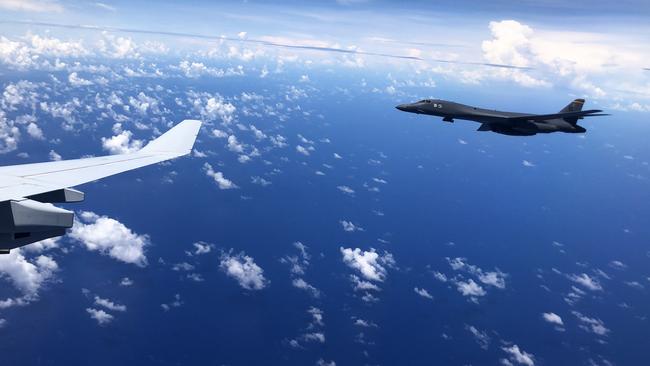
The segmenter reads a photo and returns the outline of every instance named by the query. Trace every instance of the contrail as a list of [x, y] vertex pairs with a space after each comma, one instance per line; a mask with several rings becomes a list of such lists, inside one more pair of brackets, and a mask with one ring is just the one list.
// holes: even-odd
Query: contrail
[[9, 20], [0, 20], [0, 24], [14, 24], [53, 27], [60, 28], [118, 32], [136, 34], [148, 34], [174, 37], [191, 38], [213, 40], [218, 40], [230, 42], [239, 42], [255, 44], [270, 47], [324, 52], [346, 54], [380, 57], [424, 62], [426, 61], [442, 63], [491, 67], [496, 68], [527, 70], [531, 70], [534, 68], [503, 64], [437, 59], [426, 59], [421, 57], [364, 51], [320, 46], [296, 45], [288, 44], [257, 39], [241, 38], [222, 36], [214, 36], [192, 33], [163, 31], [116, 27], [111, 27], [75, 24], [66, 24], [46, 22], [31, 21]]

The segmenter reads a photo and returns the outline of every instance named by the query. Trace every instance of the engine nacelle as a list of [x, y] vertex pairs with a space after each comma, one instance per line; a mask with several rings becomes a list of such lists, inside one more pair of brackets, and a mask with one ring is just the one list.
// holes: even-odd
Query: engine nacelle
[[74, 214], [70, 211], [56, 207], [48, 203], [44, 203], [29, 199], [13, 200], [0, 203], [0, 254], [7, 253], [12, 249], [52, 237], [64, 235], [67, 228], [72, 227]]

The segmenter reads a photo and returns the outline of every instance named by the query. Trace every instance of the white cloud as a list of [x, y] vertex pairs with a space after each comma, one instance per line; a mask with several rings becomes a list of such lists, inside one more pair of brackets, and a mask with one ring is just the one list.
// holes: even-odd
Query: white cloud
[[99, 251], [102, 255], [107, 255], [122, 262], [134, 264], [142, 267], [147, 265], [147, 260], [145, 254], [145, 247], [151, 244], [148, 235], [140, 235], [135, 233], [120, 222], [106, 216], [101, 216], [89, 211], [83, 211], [78, 214], [79, 220], [76, 219], [73, 227], [69, 233], [69, 237], [84, 245], [89, 251]]
[[112, 154], [122, 154], [133, 153], [141, 149], [143, 145], [143, 140], [132, 139], [133, 133], [127, 130], [120, 131], [120, 133], [109, 138], [102, 137], [102, 148]]
[[447, 276], [445, 274], [436, 271], [436, 272], [433, 273], [434, 278], [441, 282], [447, 282], [448, 280]]
[[351, 188], [349, 186], [341, 185], [342, 186], [337, 186], [337, 189], [342, 192], [349, 195], [354, 195], [355, 191]]
[[97, 46], [100, 52], [106, 56], [118, 59], [137, 59], [141, 57], [138, 47], [135, 41], [128, 37], [121, 37], [110, 34], [105, 31], [101, 33], [103, 37], [98, 43]]
[[39, 253], [59, 247], [61, 237], [53, 237], [55, 238], [50, 238], [39, 241], [23, 247], [20, 247], [22, 251], [30, 253]]
[[223, 190], [232, 189], [238, 188], [238, 186], [234, 184], [230, 179], [225, 178], [222, 172], [215, 171], [209, 163], [204, 163], [203, 169], [208, 177], [212, 177], [219, 188]]
[[534, 167], [537, 165], [527, 160], [523, 160], [522, 163], [523, 166], [528, 167]]
[[203, 242], [196, 242], [192, 244], [195, 249], [191, 254], [194, 255], [201, 255], [206, 254], [211, 252], [214, 247], [214, 245], [209, 243]]
[[93, 85], [93, 82], [90, 81], [79, 76], [78, 76], [77, 72], [73, 72], [69, 74], [68, 80], [71, 85], [76, 87]]
[[320, 296], [320, 291], [312, 285], [306, 282], [304, 279], [300, 278], [294, 278], [292, 281], [292, 285], [297, 288], [300, 289], [304, 290], [308, 292], [315, 298], [319, 298]]
[[227, 146], [230, 151], [237, 153], [243, 153], [244, 149], [244, 145], [240, 143], [235, 135], [230, 135], [227, 140], [228, 142]]
[[13, 122], [6, 119], [4, 112], [0, 110], [0, 153], [6, 153], [14, 150], [17, 148], [20, 137], [20, 132], [18, 127], [14, 126]]
[[174, 295], [174, 297], [173, 301], [169, 303], [165, 303], [161, 304], [161, 308], [165, 311], [168, 311], [172, 309], [170, 308], [177, 308], [183, 305], [180, 294], [179, 295], [178, 293]]
[[91, 308], [87, 308], [86, 311], [89, 314], [92, 319], [96, 320], [98, 324], [102, 326], [105, 325], [109, 324], [114, 318], [111, 314], [106, 313], [104, 310]]
[[516, 344], [509, 347], [502, 347], [502, 350], [506, 352], [509, 356], [509, 360], [518, 364], [529, 366], [534, 366], [535, 364], [533, 355], [524, 351], [519, 348]]
[[262, 186], [264, 187], [268, 186], [272, 184], [272, 182], [263, 178], [264, 177], [257, 176], [253, 176], [252, 178], [251, 176], [251, 181], [253, 184], [257, 184]]
[[13, 250], [8, 254], [0, 256], [0, 277], [9, 280], [16, 289], [21, 292], [22, 296], [14, 298], [8, 298], [4, 300], [0, 300], [0, 309], [15, 306], [25, 305], [38, 299], [38, 293], [45, 283], [52, 279], [55, 273], [58, 269], [58, 264], [51, 257], [41, 255], [35, 258], [26, 258], [23, 254], [23, 250], [19, 248]]
[[585, 273], [579, 275], [573, 274], [567, 276], [570, 280], [577, 283], [590, 290], [595, 291], [599, 291], [603, 290], [602, 286], [599, 281], [595, 278], [590, 276]]
[[127, 277], [124, 277], [120, 282], [120, 286], [129, 287], [127, 286], [132, 286], [134, 283], [134, 281]]
[[255, 137], [258, 141], [264, 139], [268, 136], [265, 134], [255, 126], [251, 124], [250, 126], [249, 124], [250, 129], [253, 133]]
[[460, 271], [461, 270], [476, 276], [481, 283], [503, 289], [506, 287], [505, 277], [506, 278], [508, 274], [501, 272], [498, 268], [494, 271], [486, 271], [474, 265], [467, 263], [465, 258], [457, 257], [452, 259], [446, 258], [453, 270]]
[[334, 361], [325, 361], [325, 360], [321, 358], [316, 362], [316, 366], [336, 366], [336, 362]]
[[463, 296], [478, 297], [486, 295], [486, 291], [478, 284], [471, 279], [465, 281], [457, 281], [456, 283], [457, 289]]
[[105, 299], [95, 295], [94, 300], [94, 304], [105, 308], [112, 311], [125, 312], [128, 308], [124, 305], [118, 304], [108, 299]]
[[490, 341], [490, 337], [485, 332], [481, 331], [475, 327], [474, 326], [466, 325], [465, 328], [468, 331], [473, 335], [475, 340], [479, 345], [482, 349], [487, 350], [489, 346]]
[[62, 159], [61, 155], [56, 152], [57, 151], [51, 150], [50, 151], [48, 155], [50, 160], [53, 161], [58, 161], [62, 160]]
[[350, 275], [350, 279], [354, 286], [353, 289], [356, 291], [381, 291], [381, 289], [375, 284], [369, 281], [363, 280], [361, 280], [358, 276], [354, 275]]
[[214, 137], [219, 138], [227, 138], [228, 136], [229, 135], [225, 132], [218, 129], [213, 129], [212, 133]]
[[54, 0], [0, 0], [0, 7], [5, 9], [14, 11], [37, 12], [53, 12], [58, 13], [63, 12], [64, 8], [58, 1]]
[[104, 3], [100, 2], [96, 2], [95, 5], [96, 7], [113, 12], [115, 12], [117, 9], [114, 7]]
[[229, 276], [235, 279], [242, 288], [249, 290], [260, 290], [266, 287], [269, 281], [263, 275], [264, 270], [254, 262], [253, 258], [242, 253], [244, 252], [234, 255], [230, 253], [223, 253], [221, 257], [220, 268]]
[[361, 227], [356, 225], [350, 221], [341, 220], [339, 222], [343, 228], [344, 231], [349, 232], [359, 231], [363, 231], [365, 230]]
[[433, 299], [433, 296], [425, 289], [423, 289], [416, 287], [415, 286], [414, 290], [417, 294], [425, 298], [432, 299]]
[[529, 66], [530, 62], [527, 57], [529, 52], [530, 44], [529, 37], [532, 35], [533, 31], [530, 27], [513, 20], [498, 21], [490, 22], [489, 27], [493, 37], [492, 40], [483, 41], [482, 48], [485, 58], [490, 62], [498, 64], [505, 64], [523, 67]]
[[557, 324], [555, 325], [564, 326], [562, 318], [558, 315], [552, 312], [548, 312], [550, 313], [543, 313], [542, 315], [544, 320], [552, 324]]
[[597, 318], [591, 318], [580, 313], [576, 311], [571, 312], [579, 319], [582, 324], [580, 326], [583, 330], [602, 336], [606, 335], [611, 331], [607, 328], [606, 328], [603, 321]]
[[44, 135], [42, 130], [36, 123], [32, 122], [28, 124], [27, 128], [27, 132], [29, 136], [35, 139], [40, 140], [44, 139]]
[[129, 105], [133, 107], [139, 114], [143, 116], [147, 116], [148, 112], [152, 112], [153, 114], [157, 114], [160, 112], [159, 107], [159, 103], [157, 99], [153, 97], [147, 96], [144, 92], [140, 92], [136, 97], [129, 97]]
[[615, 269], [622, 270], [623, 270], [627, 269], [627, 265], [622, 262], [618, 260], [615, 260], [610, 262], [609, 266]]
[[325, 337], [324, 333], [320, 332], [313, 332], [311, 333], [307, 333], [303, 335], [303, 340], [308, 341], [312, 341], [321, 343], [325, 343]]
[[220, 119], [223, 123], [228, 124], [234, 121], [236, 109], [234, 105], [224, 100], [221, 96], [217, 94], [208, 98], [203, 101], [197, 100], [194, 101], [195, 106], [198, 108], [204, 120], [212, 121], [217, 119]]
[[296, 149], [297, 152], [306, 156], [309, 156], [310, 154], [309, 150], [306, 148], [300, 145], [298, 145], [297, 144]]
[[381, 282], [386, 278], [387, 272], [387, 268], [395, 266], [395, 261], [391, 253], [385, 252], [382, 256], [372, 248], [368, 251], [363, 251], [358, 248], [353, 249], [340, 247], [340, 250], [343, 257], [343, 262], [351, 268], [358, 270], [361, 275], [368, 280]]

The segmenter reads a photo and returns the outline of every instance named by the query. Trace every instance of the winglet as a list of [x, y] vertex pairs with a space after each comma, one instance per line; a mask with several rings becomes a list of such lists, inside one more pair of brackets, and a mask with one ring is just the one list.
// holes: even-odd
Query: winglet
[[164, 153], [177, 154], [178, 156], [185, 155], [190, 153], [200, 129], [202, 122], [198, 120], [184, 120], [157, 138], [153, 140], [140, 150], [141, 153]]

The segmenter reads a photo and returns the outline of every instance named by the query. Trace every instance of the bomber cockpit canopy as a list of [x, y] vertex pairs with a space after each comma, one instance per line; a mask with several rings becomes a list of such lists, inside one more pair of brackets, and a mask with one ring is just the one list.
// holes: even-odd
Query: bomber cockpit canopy
[[424, 99], [420, 101], [418, 102], [420, 103], [430, 103], [433, 101], [430, 99]]

